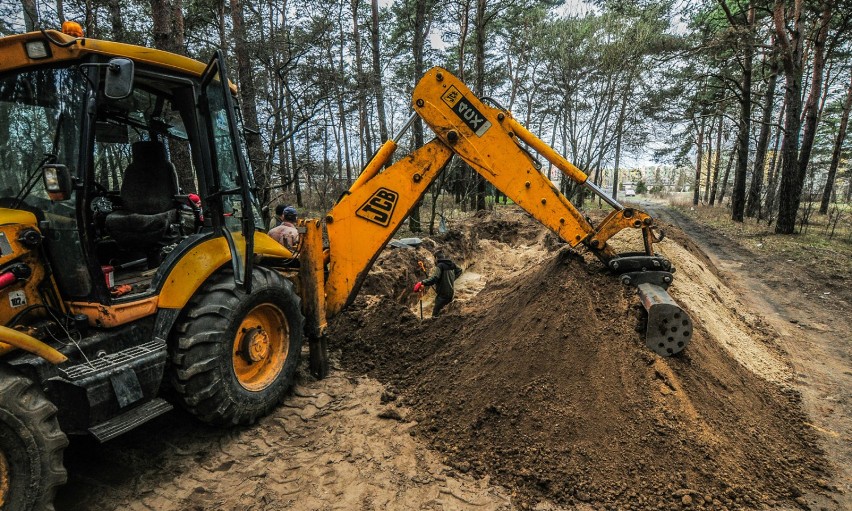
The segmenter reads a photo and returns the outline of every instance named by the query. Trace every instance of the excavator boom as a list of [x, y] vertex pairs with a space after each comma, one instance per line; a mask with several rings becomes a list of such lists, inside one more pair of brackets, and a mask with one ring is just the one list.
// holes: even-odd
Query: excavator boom
[[[353, 301], [374, 260], [453, 156], [457, 155], [494, 186], [571, 246], [584, 245], [620, 277], [623, 283], [637, 287], [641, 301], [647, 312], [645, 337], [647, 346], [664, 357], [683, 350], [692, 336], [691, 320], [666, 291], [672, 280], [673, 269], [669, 261], [654, 252], [656, 226], [652, 217], [642, 211], [624, 206], [594, 185], [583, 172], [516, 121], [508, 111], [485, 104], [448, 70], [437, 67], [428, 71], [413, 90], [412, 105], [415, 112], [435, 133], [435, 139], [385, 169], [405, 128], [381, 147], [356, 181], [325, 217], [329, 243], [326, 259], [328, 269], [326, 281], [311, 284], [325, 288], [324, 303], [316, 306], [331, 317]], [[567, 177], [588, 188], [614, 209], [598, 226], [593, 226], [542, 172], [533, 152], [557, 168]], [[644, 251], [619, 255], [607, 241], [623, 229], [635, 230], [643, 242]], [[318, 222], [312, 229], [321, 229]], [[314, 271], [316, 279], [323, 276]]]

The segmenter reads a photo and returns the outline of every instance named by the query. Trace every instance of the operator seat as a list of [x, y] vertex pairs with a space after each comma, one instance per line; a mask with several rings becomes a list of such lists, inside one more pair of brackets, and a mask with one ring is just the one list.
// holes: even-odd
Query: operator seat
[[107, 231], [119, 244], [142, 251], [150, 251], [161, 248], [174, 241], [177, 236], [172, 226], [179, 222], [179, 215], [175, 200], [178, 193], [178, 188], [174, 166], [168, 159], [164, 144], [159, 141], [141, 141], [132, 144], [132, 160], [123, 175], [120, 193], [123, 208], [113, 212], [106, 217], [105, 224]]

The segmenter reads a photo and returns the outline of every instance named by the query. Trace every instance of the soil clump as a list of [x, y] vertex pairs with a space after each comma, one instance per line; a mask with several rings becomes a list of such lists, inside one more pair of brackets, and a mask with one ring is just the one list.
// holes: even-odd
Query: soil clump
[[[376, 377], [390, 388], [386, 401], [397, 403], [416, 424], [413, 431], [429, 440], [458, 472], [491, 479], [510, 488], [521, 507], [551, 501], [561, 505], [595, 506], [610, 509], [751, 509], [796, 504], [804, 492], [814, 491], [825, 476], [825, 462], [802, 413], [799, 395], [784, 385], [765, 379], [745, 366], [702, 326], [702, 317], [692, 317], [696, 325], [693, 341], [681, 355], [664, 359], [649, 351], [633, 328], [636, 302], [632, 289], [621, 286], [597, 261], [563, 249], [554, 255], [541, 256], [557, 245], [552, 237], [521, 215], [508, 219], [476, 218], [471, 226], [438, 239], [460, 260], [485, 266], [494, 256], [482, 257], [480, 249], [494, 250], [496, 243], [527, 247], [524, 251], [538, 254], [503, 272], [487, 274], [479, 292], [462, 300], [446, 315], [421, 321], [412, 311], [409, 293], [383, 292], [381, 296], [363, 294], [350, 309], [332, 320], [328, 335], [344, 369]], [[417, 279], [416, 272], [400, 278], [390, 288], [405, 289]], [[370, 280], [383, 278], [375, 271], [368, 280], [368, 289], [383, 288]], [[391, 264], [386, 258], [381, 270], [387, 273]], [[677, 280], [676, 286], [701, 285]]]

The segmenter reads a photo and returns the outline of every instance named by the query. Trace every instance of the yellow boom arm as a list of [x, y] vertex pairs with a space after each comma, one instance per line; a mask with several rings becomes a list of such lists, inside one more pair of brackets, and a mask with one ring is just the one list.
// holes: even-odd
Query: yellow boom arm
[[[653, 219], [644, 212], [622, 206], [590, 182], [585, 174], [515, 120], [509, 112], [484, 104], [460, 80], [444, 69], [436, 67], [426, 73], [414, 89], [412, 104], [415, 114], [395, 140], [389, 140], [382, 146], [353, 185], [326, 215], [329, 248], [325, 256], [328, 272], [323, 283], [323, 274], [313, 271], [306, 286], [326, 290], [315, 308], [324, 310], [329, 318], [353, 301], [376, 257], [455, 153], [489, 182], [573, 247], [583, 243], [613, 270], [621, 274], [624, 283], [651, 285], [658, 296], [669, 298], [664, 288], [671, 282], [671, 265], [653, 253]], [[536, 166], [529, 150], [533, 150], [571, 179], [589, 188], [615, 209], [595, 228]], [[383, 171], [396, 147], [396, 141], [418, 115], [436, 133], [436, 138]], [[645, 253], [621, 258], [606, 242], [625, 227], [641, 230]], [[654, 328], [663, 328], [651, 348], [664, 355], [680, 351], [685, 344], [681, 337], [679, 346], [670, 344], [664, 330], [670, 315], [684, 312], [671, 302], [672, 309], [664, 315], [656, 314]], [[317, 262], [302, 261], [314, 269]], [[656, 300], [642, 300], [653, 305]]]

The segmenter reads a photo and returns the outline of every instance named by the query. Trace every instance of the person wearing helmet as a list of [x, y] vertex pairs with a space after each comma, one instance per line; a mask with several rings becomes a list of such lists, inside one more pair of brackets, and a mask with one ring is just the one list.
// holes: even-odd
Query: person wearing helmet
[[297, 221], [297, 210], [293, 207], [280, 204], [276, 208], [276, 218], [280, 219], [280, 224], [268, 231], [268, 235], [293, 252], [298, 245], [299, 239], [299, 233], [295, 225]]
[[436, 317], [440, 315], [441, 310], [453, 300], [454, 296], [454, 288], [455, 280], [462, 274], [462, 269], [460, 268], [442, 252], [439, 251], [435, 253], [436, 266], [429, 278], [415, 284], [414, 291], [419, 292], [426, 287], [436, 285], [436, 296], [432, 313], [432, 317]]

